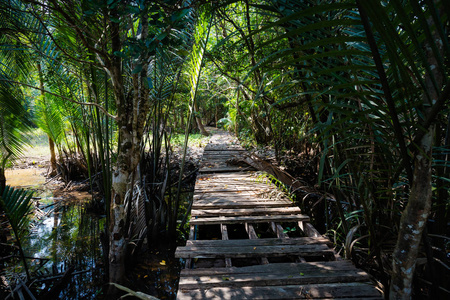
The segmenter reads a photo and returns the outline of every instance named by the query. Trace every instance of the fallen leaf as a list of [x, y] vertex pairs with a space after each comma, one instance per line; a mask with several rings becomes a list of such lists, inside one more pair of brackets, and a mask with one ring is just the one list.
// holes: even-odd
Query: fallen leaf
[[166, 266], [164, 265], [166, 265], [166, 261], [164, 260], [163, 259], [160, 263], [160, 265]]

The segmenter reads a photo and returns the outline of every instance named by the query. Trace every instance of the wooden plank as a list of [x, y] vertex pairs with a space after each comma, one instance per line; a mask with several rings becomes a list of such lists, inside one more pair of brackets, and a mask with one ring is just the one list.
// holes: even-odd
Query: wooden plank
[[225, 188], [229, 187], [238, 188], [246, 187], [259, 188], [266, 188], [264, 189], [270, 188], [272, 189], [276, 187], [265, 184], [263, 183], [259, 183], [252, 181], [244, 181], [238, 182], [230, 181], [222, 181], [218, 182], [214, 181], [202, 181], [197, 183], [195, 187], [196, 189], [217, 188]]
[[[195, 231], [196, 229], [194, 225], [190, 225], [189, 238], [189, 240], [193, 240], [195, 235]], [[190, 259], [186, 259], [185, 264], [185, 268], [190, 269], [192, 265], [192, 260]]]
[[241, 299], [353, 299], [357, 298], [362, 299], [383, 299], [378, 291], [368, 282], [358, 282], [356, 283], [336, 283], [316, 284], [294, 285], [268, 286], [262, 286], [242, 287], [238, 288], [232, 287], [216, 287], [205, 289], [196, 289], [192, 290], [180, 288], [176, 298], [181, 300], [188, 299], [218, 299], [222, 300]]
[[242, 178], [246, 178], [250, 179], [251, 178], [256, 179], [256, 175], [254, 174], [257, 172], [248, 172], [244, 173], [240, 172], [234, 172], [236, 173], [222, 174], [218, 174], [212, 175], [214, 174], [203, 175], [199, 175], [198, 178], [218, 179], [222, 179], [241, 180]]
[[223, 203], [221, 204], [231, 203], [235, 203], [233, 202], [239, 203], [252, 202], [264, 204], [265, 203], [281, 203], [285, 205], [283, 206], [289, 207], [293, 206], [291, 201], [287, 199], [273, 200], [273, 199], [257, 197], [256, 195], [250, 195], [230, 194], [225, 195], [218, 195], [215, 197], [212, 195], [205, 195], [205, 197], [198, 197], [194, 198], [194, 205], [197, 201], [198, 203], [203, 202], [212, 204], [216, 204]]
[[[284, 232], [284, 231], [283, 227], [279, 224], [275, 222], [270, 222], [272, 231], [276, 234], [278, 238], [282, 239], [285, 238], [289, 238], [288, 234]], [[299, 209], [298, 209], [299, 211], [301, 210]]]
[[255, 265], [242, 267], [222, 268], [211, 268], [189, 269], [185, 269], [181, 270], [181, 276], [198, 276], [217, 275], [215, 276], [224, 275], [232, 275], [245, 274], [253, 276], [255, 274], [274, 274], [293, 273], [297, 273], [301, 272], [305, 274], [320, 272], [324, 270], [334, 271], [355, 270], [356, 268], [351, 261], [325, 261], [319, 262], [296, 263], [292, 262], [288, 263], [277, 263], [266, 265]]
[[195, 188], [195, 193], [206, 193], [211, 194], [222, 193], [226, 194], [231, 193], [243, 194], [244, 193], [251, 195], [255, 195], [255, 192], [262, 193], [268, 193], [274, 190], [274, 188], [271, 188], [267, 186], [263, 187], [251, 187], [253, 186], [245, 187], [232, 187], [234, 186], [224, 187], [212, 186], [208, 188], [206, 187]]
[[295, 215], [285, 215], [263, 216], [245, 216], [227, 217], [223, 216], [219, 217], [203, 217], [190, 220], [191, 225], [201, 225], [224, 224], [252, 223], [277, 222], [286, 222], [305, 221], [309, 221], [309, 216], [305, 215], [297, 214]]
[[[221, 225], [222, 240], [226, 241], [229, 240], [228, 234], [227, 227], [226, 225]], [[225, 260], [225, 264], [227, 268], [231, 268], [232, 266], [232, 262], [230, 258], [226, 257]]]
[[254, 168], [250, 167], [246, 168], [238, 167], [218, 167], [216, 168], [201, 168], [199, 171], [199, 173], [204, 174], [215, 173], [219, 173], [238, 172], [244, 172], [250, 170], [255, 170]]
[[215, 246], [222, 247], [231, 247], [250, 246], [257, 247], [261, 246], [288, 245], [302, 245], [321, 244], [332, 245], [331, 241], [324, 237], [301, 237], [297, 238], [274, 238], [254, 239], [250, 239], [226, 240], [228, 241], [220, 240], [188, 240], [185, 244], [189, 246], [206, 247], [211, 247]]
[[281, 215], [286, 214], [301, 213], [301, 210], [297, 207], [288, 207], [274, 208], [254, 207], [256, 208], [240, 209], [201, 209], [203, 210], [195, 209], [191, 209], [191, 216], [234, 216], [238, 215], [242, 216], [251, 215], [272, 215], [276, 214]]
[[203, 200], [212, 200], [210, 201], [217, 200], [243, 200], [266, 201], [281, 201], [288, 202], [292, 204], [292, 201], [288, 200], [287, 198], [275, 199], [264, 197], [263, 198], [261, 194], [245, 191], [247, 192], [240, 192], [242, 193], [237, 192], [231, 193], [224, 193], [223, 195], [219, 195], [215, 193], [194, 192], [194, 198], [193, 196], [194, 201], [202, 199]]
[[213, 145], [209, 144], [204, 148], [204, 152], [215, 151], [222, 151], [222, 152], [226, 151], [239, 152], [245, 152], [246, 150], [240, 146], [231, 146]]
[[181, 276], [179, 283], [179, 289], [193, 289], [219, 287], [225, 287], [260, 286], [287, 285], [300, 284], [338, 283], [351, 282], [365, 282], [369, 281], [369, 275], [363, 271], [355, 269], [356, 270], [322, 270], [318, 272], [310, 272], [306, 273], [301, 271], [297, 273], [287, 272], [275, 274], [273, 273], [259, 273], [250, 275], [246, 274], [214, 275], [190, 276]]
[[[226, 199], [235, 200], [240, 200], [251, 199], [251, 198], [262, 201], [280, 201], [277, 199], [272, 199], [265, 197], [264, 196], [268, 193], [257, 193], [253, 191], [229, 191], [231, 192], [221, 193], [223, 194], [215, 193], [194, 192], [194, 200], [200, 199], [198, 198], [212, 200], [211, 198], [216, 197], [221, 200], [228, 200]], [[290, 200], [289, 203], [293, 203]], [[283, 200], [287, 201], [287, 199]]]
[[211, 203], [209, 201], [205, 201], [199, 200], [201, 201], [195, 201], [191, 209], [212, 209], [225, 208], [229, 209], [236, 208], [247, 208], [264, 207], [268, 208], [285, 207], [289, 205], [289, 203], [285, 203], [276, 201], [248, 201], [242, 202], [234, 201], [230, 201]]
[[258, 246], [260, 247], [252, 246], [228, 247], [201, 247], [193, 246], [177, 247], [175, 257], [182, 258], [222, 258], [226, 257], [235, 258], [243, 258], [267, 256], [268, 257], [278, 257], [290, 255], [307, 256], [324, 256], [330, 258], [334, 258], [333, 250], [322, 244], [314, 244], [310, 245], [305, 245], [299, 246], [295, 245], [269, 246]]
[[298, 224], [300, 228], [305, 234], [306, 235], [312, 237], [317, 237], [322, 235], [313, 227], [313, 225], [308, 222], [304, 221], [300, 221], [302, 222], [298, 222]]
[[216, 181], [210, 180], [212, 181], [203, 181], [197, 182], [195, 188], [198, 189], [204, 189], [210, 187], [233, 187], [238, 188], [251, 186], [257, 188], [275, 188], [262, 183], [257, 183], [253, 181], [249, 180], [235, 181]]
[[[252, 224], [245, 223], [245, 227], [248, 234], [250, 240], [257, 240], [258, 238], [258, 237], [254, 228]], [[265, 265], [269, 264], [267, 257], [260, 257], [258, 258], [261, 264]]]
[[202, 202], [213, 204], [217, 204], [221, 203], [223, 204], [236, 202], [237, 203], [254, 202], [263, 204], [268, 202], [271, 203], [281, 203], [285, 205], [283, 206], [289, 207], [293, 206], [291, 201], [287, 199], [273, 200], [273, 199], [257, 197], [257, 195], [253, 195], [249, 194], [246, 195], [236, 194], [217, 195], [214, 199], [213, 195], [206, 195], [206, 193], [204, 197], [198, 197], [194, 198], [194, 204]]
[[202, 158], [203, 159], [209, 159], [220, 158], [224, 158], [227, 160], [231, 158], [237, 158], [244, 157], [245, 152], [239, 151], [207, 151], [203, 153]]
[[226, 184], [206, 185], [200, 185], [195, 187], [195, 192], [199, 193], [200, 192], [210, 193], [225, 192], [225, 193], [230, 191], [234, 192], [241, 191], [241, 192], [246, 191], [250, 191], [257, 192], [255, 191], [264, 192], [274, 191], [277, 188], [264, 185], [260, 185], [252, 184], [248, 183], [250, 184], [237, 185]]
[[214, 178], [202, 177], [201, 180], [197, 179], [196, 185], [209, 184], [207, 183], [218, 184], [227, 184], [244, 185], [253, 183], [257, 183], [253, 177], [230, 178]]
[[193, 205], [208, 204], [211, 206], [218, 205], [225, 205], [240, 204], [244, 205], [246, 203], [252, 203], [257, 205], [274, 204], [281, 204], [277, 207], [292, 207], [292, 203], [288, 201], [279, 201], [267, 199], [260, 199], [256, 198], [252, 199], [245, 198], [247, 199], [233, 198], [235, 199], [229, 198], [231, 199], [220, 199], [214, 200], [208, 199], [194, 200]]

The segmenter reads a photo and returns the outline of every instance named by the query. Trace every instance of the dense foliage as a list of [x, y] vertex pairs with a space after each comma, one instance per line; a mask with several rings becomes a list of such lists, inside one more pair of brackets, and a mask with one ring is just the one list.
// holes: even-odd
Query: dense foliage
[[[294, 153], [314, 175], [314, 195], [325, 195], [313, 206], [322, 208], [323, 227], [346, 256], [369, 269], [394, 297], [408, 297], [414, 269], [444, 271], [446, 267], [434, 262], [444, 260], [448, 250], [449, 176], [450, 113], [448, 109], [449, 87], [449, 12], [444, 0], [334, 1], [307, 0], [225, 1], [56, 1], [15, 1], [0, 1], [1, 26], [0, 45], [0, 181], [7, 160], [20, 154], [24, 134], [31, 125], [29, 114], [34, 115], [34, 125], [42, 128], [55, 146], [60, 158], [59, 172], [68, 176], [69, 168], [62, 162], [72, 156], [81, 161], [83, 172], [103, 190], [108, 221], [110, 280], [121, 282], [125, 250], [134, 235], [156, 241], [161, 233], [174, 237], [181, 209], [180, 192], [184, 166], [178, 176], [171, 176], [169, 160], [171, 153], [170, 139], [173, 132], [186, 132], [186, 144], [189, 132], [196, 130], [206, 134], [203, 124], [215, 124], [224, 127], [250, 143], [272, 147], [280, 164], [286, 163], [283, 155]], [[437, 287], [449, 281], [448, 275], [431, 283], [417, 282], [432, 294], [440, 295]], [[429, 256], [427, 265], [415, 263], [420, 249]], [[177, 179], [179, 183], [175, 194], [169, 188]], [[133, 214], [134, 208], [144, 206], [143, 214]], [[304, 205], [310, 194], [304, 192]], [[312, 178], [299, 178], [307, 183]]]

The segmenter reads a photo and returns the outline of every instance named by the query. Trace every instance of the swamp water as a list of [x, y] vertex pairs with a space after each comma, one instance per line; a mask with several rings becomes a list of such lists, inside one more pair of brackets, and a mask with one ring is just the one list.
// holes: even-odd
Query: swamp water
[[[72, 192], [55, 195], [53, 191], [56, 186], [45, 185], [45, 179], [41, 174], [43, 169], [21, 169], [7, 171], [6, 176], [8, 185], [34, 190], [34, 213], [29, 225], [29, 234], [22, 242], [24, 250], [32, 276], [35, 280], [31, 287], [41, 293], [49, 288], [48, 284], [57, 282], [69, 268], [73, 267], [73, 274], [68, 282], [59, 294], [58, 299], [105, 299], [102, 293], [102, 289], [105, 285], [104, 278], [105, 271], [100, 240], [100, 233], [104, 227], [105, 218], [88, 212], [85, 205], [91, 200], [90, 194], [83, 192]], [[164, 299], [175, 299], [178, 282], [179, 267], [179, 261], [173, 258], [173, 253], [166, 250], [155, 250], [144, 255], [140, 255], [139, 260], [131, 272], [127, 273], [127, 287]], [[6, 265], [5, 274], [8, 279], [14, 281], [23, 270], [22, 262], [17, 260]]]

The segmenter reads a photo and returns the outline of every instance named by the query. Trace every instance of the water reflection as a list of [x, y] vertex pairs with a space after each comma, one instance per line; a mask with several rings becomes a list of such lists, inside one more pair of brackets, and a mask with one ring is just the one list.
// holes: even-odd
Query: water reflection
[[[58, 185], [45, 185], [42, 175], [35, 170], [29, 171], [13, 170], [8, 178], [8, 184], [18, 187], [30, 188], [36, 191], [35, 195], [34, 212], [28, 227], [30, 232], [22, 242], [34, 282], [31, 287], [35, 294], [41, 296], [53, 286], [72, 265], [75, 269], [69, 283], [65, 285], [57, 297], [59, 299], [103, 299], [102, 290], [104, 283], [104, 269], [100, 239], [100, 232], [104, 230], [105, 219], [90, 213], [85, 206], [90, 200], [90, 194], [81, 192], [61, 193], [57, 194]], [[134, 290], [143, 292], [157, 297], [161, 299], [175, 299], [178, 284], [180, 268], [180, 261], [174, 257], [174, 246], [170, 247], [163, 241], [159, 241], [158, 245], [152, 245], [159, 249], [146, 250], [138, 255], [138, 259], [128, 271], [126, 286]], [[22, 272], [22, 263], [18, 259], [14, 261], [8, 261], [5, 270], [11, 282]], [[186, 205], [192, 194], [186, 192], [182, 197]], [[188, 232], [189, 228], [186, 224], [184, 229]]]
[[59, 296], [60, 299], [95, 299], [101, 290], [103, 275], [100, 242], [99, 238], [101, 229], [104, 228], [104, 219], [87, 212], [85, 206], [86, 199], [74, 199], [70, 201], [52, 197], [47, 190], [38, 196], [42, 197], [35, 204], [36, 209], [29, 225], [29, 234], [23, 242], [24, 254], [31, 259], [27, 260], [33, 277], [37, 279], [32, 287], [41, 295], [47, 291], [55, 281], [50, 279], [59, 277], [71, 267], [73, 267], [74, 274]]

